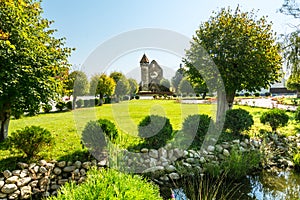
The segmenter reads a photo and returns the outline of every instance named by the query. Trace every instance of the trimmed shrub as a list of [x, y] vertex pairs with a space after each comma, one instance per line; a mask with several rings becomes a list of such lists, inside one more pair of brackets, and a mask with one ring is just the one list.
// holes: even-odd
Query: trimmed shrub
[[269, 92], [265, 92], [265, 96], [267, 97], [271, 96], [271, 93]]
[[140, 122], [138, 126], [138, 130], [139, 136], [145, 139], [145, 143], [144, 144], [146, 148], [152, 148], [157, 149], [166, 145], [168, 140], [171, 140], [173, 137], [173, 129], [169, 119], [168, 118], [156, 115], [151, 115], [147, 116]]
[[66, 107], [66, 103], [62, 101], [59, 102], [58, 101], [55, 107], [60, 111], [63, 111]]
[[295, 154], [293, 157], [293, 161], [295, 166], [295, 170], [296, 168], [299, 172], [300, 168], [300, 153]]
[[247, 91], [244, 95], [246, 96], [244, 97], [249, 97], [250, 95], [249, 91], [248, 93]]
[[224, 125], [224, 129], [230, 129], [233, 134], [238, 135], [243, 131], [245, 130], [249, 130], [250, 128], [254, 123], [254, 121], [252, 115], [247, 111], [243, 109], [239, 108], [240, 109], [232, 109], [227, 111]]
[[26, 126], [25, 128], [13, 132], [9, 138], [9, 142], [11, 145], [11, 147], [13, 147], [18, 150], [22, 152], [27, 156], [25, 157], [36, 157], [39, 152], [45, 147], [49, 147], [54, 143], [54, 139], [49, 131], [45, 129], [38, 126], [29, 126], [31, 127]]
[[73, 106], [72, 105], [72, 101], [68, 101], [66, 104], [66, 106], [68, 110], [72, 110]]
[[299, 105], [295, 113], [295, 120], [299, 122], [300, 120], [300, 107]]
[[112, 141], [116, 140], [118, 136], [118, 131], [114, 123], [109, 120], [105, 119], [100, 119], [96, 122], [98, 122], [104, 134]]
[[95, 168], [91, 168], [87, 173], [87, 178], [85, 182], [79, 185], [77, 185], [73, 182], [65, 184], [58, 192], [57, 196], [52, 196], [47, 199], [52, 200], [64, 200], [68, 199], [77, 200], [85, 200], [108, 199], [118, 199], [139, 200], [150, 199], [160, 200], [164, 199], [160, 196], [159, 187], [148, 181], [142, 177], [138, 175], [127, 174], [119, 172], [113, 169], [102, 169], [98, 170]]
[[52, 109], [52, 105], [48, 104], [44, 104], [42, 107], [42, 108], [45, 113], [49, 113]]
[[100, 101], [97, 97], [95, 100], [94, 98], [95, 104], [96, 105], [94, 106], [99, 105]]
[[98, 158], [99, 155], [100, 157], [102, 153], [106, 146], [107, 145], [105, 136], [103, 133], [103, 131], [98, 121], [91, 121], [87, 123], [82, 133], [82, 138], [81, 138], [83, 143], [88, 149], [95, 158]]
[[136, 95], [135, 98], [135, 99], [139, 100], [137, 99], [140, 99], [140, 96]]
[[112, 103], [112, 99], [110, 97], [106, 97], [104, 100], [104, 104], [111, 104]]
[[273, 132], [276, 132], [277, 128], [286, 126], [288, 122], [289, 118], [289, 117], [284, 110], [281, 110], [276, 108], [263, 113], [261, 117], [260, 118], [261, 123], [270, 125], [272, 129]]
[[182, 130], [184, 134], [186, 139], [193, 140], [192, 144], [191, 142], [191, 147], [193, 148], [200, 149], [201, 146], [204, 140], [206, 134], [207, 134], [210, 123], [213, 120], [207, 115], [203, 114], [199, 115], [198, 114], [194, 115], [189, 115], [184, 121], [182, 126]]
[[256, 92], [254, 94], [255, 97], [259, 97], [260, 95], [260, 93]]
[[82, 99], [78, 99], [76, 102], [76, 104], [77, 108], [81, 108], [83, 106], [84, 102]]
[[90, 107], [90, 100], [89, 99], [85, 99], [84, 101], [84, 105], [82, 106], [86, 107]]

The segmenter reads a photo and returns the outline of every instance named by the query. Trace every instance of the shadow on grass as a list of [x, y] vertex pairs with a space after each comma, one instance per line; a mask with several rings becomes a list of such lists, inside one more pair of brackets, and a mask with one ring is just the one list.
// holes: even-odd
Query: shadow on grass
[[72, 162], [79, 161], [83, 162], [88, 161], [95, 159], [90, 153], [87, 149], [81, 149], [83, 150], [78, 150], [70, 154], [65, 155], [58, 158], [57, 160], [60, 161], [70, 161]]
[[27, 158], [22, 157], [24, 156], [18, 155], [16, 156], [11, 156], [7, 158], [0, 160], [0, 172], [3, 172], [5, 170], [14, 170], [18, 168], [17, 166], [18, 162], [27, 162], [30, 160]]

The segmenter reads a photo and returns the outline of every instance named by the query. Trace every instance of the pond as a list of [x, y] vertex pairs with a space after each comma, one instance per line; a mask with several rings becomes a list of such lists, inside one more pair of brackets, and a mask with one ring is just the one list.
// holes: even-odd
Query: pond
[[242, 199], [249, 200], [255, 199], [260, 200], [287, 200], [285, 199], [293, 200], [300, 199], [300, 173], [292, 171], [285, 171], [274, 173], [264, 171], [257, 175], [248, 176], [243, 185], [240, 191], [244, 194]]
[[[292, 171], [285, 171], [274, 173], [263, 171], [258, 174], [249, 176], [240, 183], [240, 186], [236, 192], [234, 197], [231, 199], [252, 200], [300, 200], [300, 173]], [[173, 191], [175, 192], [176, 200], [180, 199], [181, 200], [187, 199], [182, 197], [186, 196], [182, 193], [182, 189], [175, 189], [174, 187]]]

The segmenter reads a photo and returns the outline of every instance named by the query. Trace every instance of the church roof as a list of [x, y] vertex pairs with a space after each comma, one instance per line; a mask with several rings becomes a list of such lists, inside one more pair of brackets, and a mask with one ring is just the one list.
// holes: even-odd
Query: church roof
[[141, 60], [140, 59], [140, 63], [149, 63], [149, 61], [146, 55], [144, 54]]

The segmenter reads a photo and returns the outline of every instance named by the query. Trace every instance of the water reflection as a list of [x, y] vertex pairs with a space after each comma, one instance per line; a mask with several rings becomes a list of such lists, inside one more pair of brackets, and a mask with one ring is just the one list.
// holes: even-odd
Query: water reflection
[[[258, 175], [252, 176], [248, 176], [243, 184], [242, 191], [249, 197], [244, 199], [270, 200], [284, 200], [288, 199], [291, 200], [300, 199], [300, 174], [292, 171], [281, 172], [277, 173], [272, 173], [264, 171]], [[248, 193], [250, 185], [251, 191]]]

